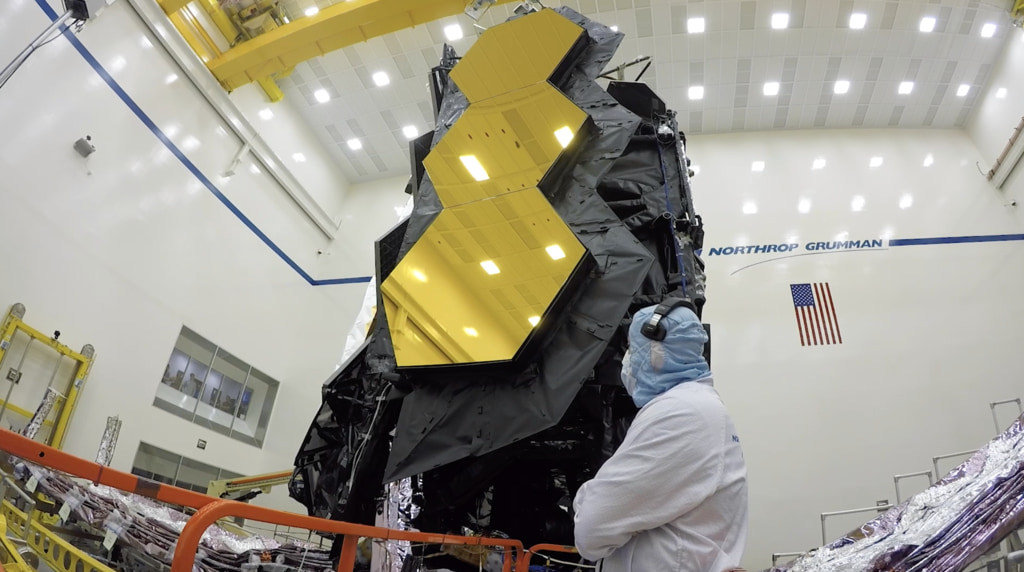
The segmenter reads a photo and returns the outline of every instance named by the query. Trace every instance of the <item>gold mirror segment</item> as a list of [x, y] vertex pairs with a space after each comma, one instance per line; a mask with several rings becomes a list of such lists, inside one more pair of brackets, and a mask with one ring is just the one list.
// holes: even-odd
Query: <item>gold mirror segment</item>
[[543, 10], [511, 20], [490, 28], [479, 37], [474, 45], [451, 71], [450, 76], [471, 104], [504, 94], [517, 89], [548, 80], [557, 85], [562, 85], [579, 53], [586, 45], [587, 35], [582, 27], [550, 9]]
[[533, 353], [543, 334], [558, 326], [551, 317], [561, 311], [564, 296], [571, 299], [592, 267], [592, 257], [538, 189], [534, 188], [444, 209], [381, 284], [380, 295], [399, 368], [516, 362]]
[[588, 114], [550, 84], [542, 82], [470, 106], [443, 136], [423, 162], [442, 204], [446, 208], [539, 186], [547, 192], [547, 173], [556, 162], [570, 163], [572, 151], [579, 149], [589, 133], [583, 127], [590, 121]]

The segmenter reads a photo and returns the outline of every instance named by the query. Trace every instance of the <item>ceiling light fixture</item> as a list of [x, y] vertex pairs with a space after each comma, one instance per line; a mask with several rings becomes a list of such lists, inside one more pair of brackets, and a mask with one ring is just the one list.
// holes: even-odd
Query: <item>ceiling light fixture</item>
[[867, 15], [864, 13], [852, 13], [850, 17], [849, 24], [850, 29], [863, 29], [866, 25], [867, 19]]
[[813, 161], [812, 168], [814, 170], [819, 170], [824, 168], [826, 164], [826, 160], [823, 158], [818, 158]]
[[957, 97], [965, 97], [969, 93], [970, 89], [970, 85], [966, 84], [961, 84], [958, 89], [956, 93]]
[[872, 168], [876, 168], [882, 165], [884, 161], [883, 157], [879, 156], [875, 156], [870, 159], [869, 166]]
[[774, 96], [778, 94], [780, 89], [780, 84], [777, 82], [766, 82], [763, 87], [763, 92], [765, 96]]
[[834, 94], [845, 94], [849, 92], [850, 86], [850, 82], [846, 80], [837, 80], [834, 85]]
[[784, 12], [779, 12], [773, 14], [771, 18], [771, 25], [773, 29], [784, 29], [788, 27], [789, 23], [789, 14]]
[[902, 209], [906, 209], [913, 205], [913, 199], [912, 195], [908, 194], [904, 194], [901, 198], [899, 202], [899, 207]]
[[321, 103], [325, 103], [331, 99], [329, 93], [324, 89], [320, 89], [315, 91], [313, 95], [317, 101]]
[[415, 138], [419, 135], [418, 128], [413, 125], [409, 125], [402, 128], [402, 131], [405, 137], [410, 140]]
[[558, 244], [549, 246], [545, 249], [548, 254], [553, 260], [557, 260], [565, 258], [566, 255]]
[[362, 149], [362, 144], [359, 138], [354, 138], [347, 141], [347, 145], [351, 150], [356, 151]]
[[476, 155], [465, 155], [460, 156], [460, 160], [475, 180], [480, 181], [488, 180], [489, 177], [486, 171], [475, 156]]
[[269, 120], [273, 118], [273, 111], [268, 108], [263, 108], [258, 113], [260, 118], [264, 120]]
[[925, 17], [921, 19], [919, 26], [919, 30], [922, 32], [929, 33], [935, 30], [936, 23], [936, 19], [933, 17]]
[[445, 37], [450, 41], [455, 41], [463, 38], [464, 34], [461, 26], [457, 23], [446, 26], [444, 29]]
[[810, 212], [811, 208], [811, 200], [806, 198], [802, 198], [798, 203], [798, 211], [803, 214]]
[[390, 82], [390, 78], [386, 72], [381, 71], [373, 74], [372, 79], [376, 86], [381, 87], [388, 85]]
[[924, 167], [928, 167], [932, 165], [934, 162], [934, 158], [932, 154], [928, 154], [925, 158], [923, 164]]
[[294, 153], [293, 155], [293, 159], [297, 162], [305, 162], [306, 158], [304, 154], [302, 153]]
[[617, 25], [613, 25], [609, 28], [614, 32], [618, 32], [619, 30], [618, 26]]
[[914, 82], [909, 81], [905, 81], [900, 83], [898, 90], [898, 93], [902, 95], [907, 95], [912, 93], [914, 86]]
[[691, 86], [688, 90], [688, 96], [690, 100], [699, 100], [703, 99], [704, 95], [704, 86]]
[[500, 269], [493, 261], [489, 260], [485, 260], [480, 263], [481, 267], [490, 275], [495, 275], [500, 273]]
[[997, 29], [996, 24], [992, 23], [987, 23], [982, 27], [981, 34], [982, 38], [990, 38], [994, 36]]
[[311, 17], [315, 15], [319, 12], [319, 8], [316, 6], [312, 6], [306, 9], [305, 9], [304, 13], [307, 17]]
[[751, 168], [753, 172], [763, 172], [765, 168], [765, 161], [754, 161]]
[[999, 99], [1003, 99], [1006, 97], [1007, 93], [1007, 89], [1005, 88], [999, 88], [996, 92], [995, 97]]
[[751, 201], [744, 202], [743, 209], [742, 209], [744, 214], [757, 214], [757, 206], [755, 202]]
[[169, 84], [173, 83], [179, 79], [178, 75], [173, 73], [170, 73], [165, 79], [165, 84], [169, 85]]
[[706, 24], [704, 17], [696, 17], [694, 18], [689, 18], [687, 21], [687, 29], [688, 33], [695, 34], [704, 33]]
[[563, 126], [563, 127], [555, 131], [554, 134], [556, 138], [559, 142], [562, 148], [566, 148], [570, 144], [574, 137], [573, 131], [567, 126]]
[[851, 202], [851, 209], [854, 211], [862, 211], [865, 205], [866, 199], [862, 196], [858, 195], [853, 198]]

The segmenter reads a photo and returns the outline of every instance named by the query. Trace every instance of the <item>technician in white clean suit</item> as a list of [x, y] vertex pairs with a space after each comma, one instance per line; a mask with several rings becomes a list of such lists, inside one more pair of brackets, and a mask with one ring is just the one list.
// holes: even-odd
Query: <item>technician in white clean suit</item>
[[[622, 382], [640, 410], [620, 446], [592, 479], [581, 487], [574, 500], [576, 546], [583, 557], [600, 562], [598, 569], [607, 572], [722, 572], [739, 566], [746, 540], [748, 517], [746, 467], [735, 428], [713, 384], [710, 369], [702, 354], [708, 338], [698, 318], [688, 307], [668, 304], [638, 310], [629, 329], [629, 350], [623, 360]], [[647, 334], [654, 333], [653, 339], [641, 331], [647, 323]]]

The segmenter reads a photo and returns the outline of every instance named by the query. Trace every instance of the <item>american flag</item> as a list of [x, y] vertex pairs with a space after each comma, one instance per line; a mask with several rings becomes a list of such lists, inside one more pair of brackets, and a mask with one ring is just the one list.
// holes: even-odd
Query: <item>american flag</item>
[[800, 339], [802, 346], [841, 344], [842, 340], [831, 291], [828, 283], [818, 283], [806, 284], [791, 284], [791, 290]]

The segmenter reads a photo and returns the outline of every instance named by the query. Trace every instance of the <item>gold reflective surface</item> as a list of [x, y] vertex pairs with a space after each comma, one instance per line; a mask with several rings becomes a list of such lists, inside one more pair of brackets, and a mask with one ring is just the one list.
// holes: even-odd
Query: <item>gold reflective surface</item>
[[491, 28], [482, 34], [473, 47], [452, 70], [450, 76], [472, 104], [529, 85], [547, 80], [552, 74], [572, 47], [584, 32], [582, 28], [550, 9], [545, 9]]
[[537, 187], [444, 209], [380, 287], [398, 364], [403, 367], [511, 360], [526, 340], [586, 251]]
[[562, 152], [579, 133], [588, 115], [554, 87], [544, 81], [477, 103], [472, 103], [425, 159], [423, 164], [444, 206], [449, 207], [536, 186]]

